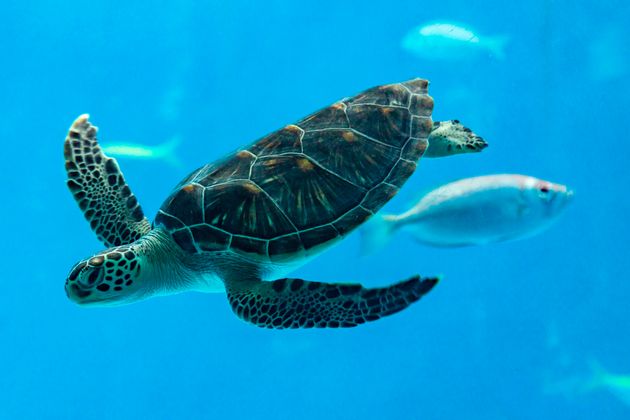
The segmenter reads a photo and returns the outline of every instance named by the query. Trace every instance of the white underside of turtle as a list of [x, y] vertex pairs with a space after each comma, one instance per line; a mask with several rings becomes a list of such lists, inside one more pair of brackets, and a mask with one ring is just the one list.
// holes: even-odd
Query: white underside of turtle
[[76, 264], [67, 278], [65, 288], [70, 299], [81, 305], [118, 305], [186, 291], [225, 292], [232, 310], [242, 319], [263, 328], [351, 327], [395, 313], [407, 307], [432, 289], [438, 279], [416, 276], [383, 288], [367, 288], [355, 283], [330, 284], [283, 277], [343, 238], [373, 215], [394, 196], [413, 172], [421, 156], [435, 157], [481, 151], [486, 143], [456, 120], [432, 124], [433, 99], [427, 94], [428, 82], [419, 78], [410, 81], [376, 87], [336, 103], [277, 131], [226, 157], [196, 170], [178, 184], [162, 206], [152, 225], [147, 219], [125, 180], [116, 161], [103, 153], [96, 138], [97, 130], [83, 114], [71, 126], [64, 148], [69, 188], [98, 238], [109, 248]]

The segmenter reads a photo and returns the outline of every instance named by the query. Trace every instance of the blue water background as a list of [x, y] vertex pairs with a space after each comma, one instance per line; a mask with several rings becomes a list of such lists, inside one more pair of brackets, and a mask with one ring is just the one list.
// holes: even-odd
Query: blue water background
[[[596, 76], [598, 67], [629, 38], [630, 7], [625, 0], [585, 1], [330, 1], [61, 1], [2, 1], [0, 21], [0, 97], [1, 181], [0, 418], [129, 419], [211, 418], [216, 419], [625, 419], [630, 407], [603, 388], [578, 394], [572, 384], [589, 378], [589, 360], [596, 360], [613, 373], [630, 374], [630, 303], [628, 116], [630, 103], [627, 55], [616, 59], [627, 67], [605, 77]], [[153, 216], [174, 185], [189, 171], [336, 100], [375, 85], [418, 77], [430, 78], [436, 120], [458, 118], [487, 139], [491, 146], [481, 154], [422, 161], [418, 170], [387, 210], [402, 211], [425, 190], [461, 177], [503, 172], [524, 173], [571, 185], [577, 196], [563, 218], [545, 234], [524, 241], [453, 250], [422, 248], [403, 235], [378, 255], [359, 258], [359, 235], [352, 236], [293, 274], [309, 280], [385, 285], [417, 273], [445, 275], [443, 280], [425, 299], [402, 313], [359, 328], [342, 330], [268, 331], [249, 326], [233, 316], [224, 295], [188, 293], [117, 308], [87, 309], [72, 304], [62, 291], [65, 278], [73, 263], [102, 249], [65, 187], [62, 145], [68, 126], [79, 114], [89, 112], [103, 140], [158, 145], [177, 135], [183, 140], [177, 153], [186, 166], [179, 169], [161, 161], [119, 160], [127, 179], [147, 214]], [[464, 22], [483, 35], [506, 35], [511, 38], [503, 61], [485, 55], [453, 63], [419, 59], [400, 49], [400, 39], [414, 26], [434, 20]], [[592, 54], [596, 44], [605, 54]]]

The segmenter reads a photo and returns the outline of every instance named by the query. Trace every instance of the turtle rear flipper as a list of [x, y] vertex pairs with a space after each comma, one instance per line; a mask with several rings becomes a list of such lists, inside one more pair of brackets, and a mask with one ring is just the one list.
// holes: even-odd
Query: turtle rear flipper
[[88, 114], [83, 114], [72, 124], [64, 145], [65, 165], [68, 177], [67, 184], [84, 215], [93, 230], [102, 242], [109, 247], [127, 244], [135, 241], [150, 231], [151, 227], [135, 197], [127, 185], [115, 159], [107, 157], [102, 151], [96, 138], [97, 129], [88, 120]]
[[460, 123], [458, 120], [449, 120], [451, 121], [434, 122], [433, 127], [428, 139], [428, 146], [423, 156], [431, 158], [448, 156], [456, 154], [480, 152], [488, 146], [484, 139], [476, 134], [469, 128]]
[[225, 282], [229, 301], [234, 312], [242, 319], [263, 328], [296, 328], [353, 327], [401, 311], [430, 291], [439, 280], [435, 278], [420, 279], [418, 275], [407, 280], [384, 288], [365, 288], [358, 284], [331, 284], [286, 278], [269, 282], [256, 280], [248, 281], [237, 280]]

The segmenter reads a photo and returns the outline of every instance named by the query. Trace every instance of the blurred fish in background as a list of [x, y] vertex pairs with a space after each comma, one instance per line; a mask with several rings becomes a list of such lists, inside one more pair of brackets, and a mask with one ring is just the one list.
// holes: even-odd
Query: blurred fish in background
[[181, 161], [176, 154], [176, 150], [181, 143], [180, 137], [175, 137], [170, 140], [160, 145], [145, 145], [133, 143], [127, 143], [123, 142], [115, 143], [105, 143], [102, 148], [104, 153], [109, 156], [126, 159], [162, 161], [179, 169], [183, 166]]
[[571, 400], [577, 398], [582, 398], [586, 395], [594, 392], [605, 391], [616, 397], [621, 402], [630, 407], [630, 375], [626, 374], [614, 374], [604, 369], [599, 362], [592, 359], [589, 363], [590, 373], [586, 374], [575, 374], [559, 379], [552, 379], [548, 374], [545, 379], [543, 390], [543, 394], [548, 395], [561, 395], [565, 398]]
[[606, 371], [598, 361], [591, 361], [590, 364], [592, 376], [586, 387], [587, 392], [588, 391], [606, 390], [630, 407], [630, 375], [626, 374], [616, 374]]
[[367, 254], [382, 248], [391, 238], [396, 231], [403, 230], [409, 232], [418, 241], [424, 244], [441, 247], [457, 247], [486, 244], [525, 238], [541, 232], [550, 226], [565, 209], [573, 194], [566, 186], [538, 179], [530, 176], [514, 174], [497, 174], [463, 179], [441, 186], [422, 197], [418, 203], [409, 210], [399, 215], [377, 215], [363, 230], [362, 253]]
[[495, 58], [501, 60], [505, 58], [505, 48], [510, 38], [501, 35], [493, 36], [478, 35], [472, 30], [463, 25], [447, 22], [437, 22], [419, 26], [410, 31], [403, 39], [401, 45], [403, 49], [423, 59], [432, 60], [454, 61], [470, 59], [483, 54], [489, 54]]

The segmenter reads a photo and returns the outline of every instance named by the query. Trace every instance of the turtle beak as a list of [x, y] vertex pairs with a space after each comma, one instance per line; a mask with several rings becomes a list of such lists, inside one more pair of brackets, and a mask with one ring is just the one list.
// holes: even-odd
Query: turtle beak
[[85, 300], [93, 293], [87, 290], [83, 290], [77, 283], [66, 283], [65, 287], [65, 291], [68, 298], [74, 302], [79, 304], [89, 303]]

